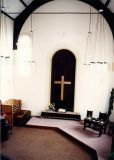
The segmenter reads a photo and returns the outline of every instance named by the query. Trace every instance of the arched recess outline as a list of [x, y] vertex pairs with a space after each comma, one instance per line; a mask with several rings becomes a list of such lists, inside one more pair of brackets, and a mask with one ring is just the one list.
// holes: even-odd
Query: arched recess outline
[[[35, 0], [19, 15], [14, 21], [14, 28], [13, 43], [13, 49], [17, 49], [17, 44], [16, 46], [18, 39], [18, 37], [20, 33], [22, 27], [24, 23], [29, 16], [33, 11], [46, 3], [50, 2], [51, 1], [55, 1], [53, 0]], [[96, 10], [103, 9], [103, 12], [101, 13], [107, 21], [111, 29], [113, 36], [114, 39], [114, 22], [113, 24], [114, 17], [113, 13], [112, 13], [98, 0], [79, 0], [90, 5], [94, 7]]]
[[61, 49], [56, 52], [52, 58], [51, 76], [51, 96], [50, 101], [51, 103], [55, 103], [55, 109], [57, 112], [59, 108], [62, 108], [66, 110], [67, 111], [74, 111], [74, 98], [75, 80], [75, 75], [76, 63], [76, 59], [73, 53], [70, 51], [66, 49]]

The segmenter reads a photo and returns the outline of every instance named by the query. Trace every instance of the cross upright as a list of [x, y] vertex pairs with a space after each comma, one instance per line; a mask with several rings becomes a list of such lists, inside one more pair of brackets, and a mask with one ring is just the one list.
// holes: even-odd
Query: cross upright
[[61, 86], [61, 101], [65, 100], [64, 99], [64, 85], [70, 85], [72, 83], [69, 81], [64, 81], [64, 76], [62, 74], [61, 79], [61, 81], [54, 81], [55, 84], [60, 84]]

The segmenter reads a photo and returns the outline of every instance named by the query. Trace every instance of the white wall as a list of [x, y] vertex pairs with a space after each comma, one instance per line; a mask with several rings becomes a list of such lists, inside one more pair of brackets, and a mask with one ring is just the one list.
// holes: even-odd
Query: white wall
[[[0, 98], [3, 102], [5, 100], [13, 97], [13, 51], [12, 53], [13, 49], [13, 24], [14, 24], [13, 20], [9, 18], [3, 14], [1, 14], [1, 24], [0, 31], [1, 29], [0, 42]], [[6, 57], [10, 56], [9, 57], [11, 58], [4, 58]]]
[[[51, 60], [53, 55], [57, 50], [62, 49], [69, 49], [76, 56], [77, 62], [76, 66], [75, 89], [75, 95], [74, 112], [80, 112], [82, 119], [85, 117], [87, 109], [93, 110], [94, 116], [97, 117], [99, 113], [99, 111], [104, 112], [108, 110], [108, 106], [110, 94], [112, 87], [114, 87], [114, 73], [106, 69], [104, 65], [98, 65], [94, 67], [84, 66], [84, 57], [86, 45], [88, 31], [89, 21], [89, 14], [37, 14], [37, 12], [89, 12], [90, 7], [86, 4], [79, 1], [71, 0], [59, 0], [50, 2], [38, 8], [32, 16], [33, 20], [33, 47], [32, 51], [35, 61], [35, 63], [26, 62], [26, 58], [23, 57], [28, 51], [25, 49], [19, 49], [19, 43], [18, 46], [18, 50], [15, 56], [15, 69], [14, 88], [14, 92], [15, 98], [22, 99], [24, 109], [30, 109], [33, 115], [40, 115], [41, 111], [47, 108], [50, 100]], [[105, 26], [105, 36], [106, 40], [105, 45], [105, 51], [107, 55], [107, 60], [110, 61], [112, 60], [113, 48], [112, 34], [108, 25], [104, 20]], [[30, 35], [30, 24], [31, 18], [29, 17], [23, 26], [22, 31], [21, 29], [20, 37], [24, 34]], [[94, 19], [93, 26], [95, 26], [96, 20], [96, 15], [94, 15]], [[19, 62], [18, 58], [21, 56], [22, 58]], [[95, 27], [91, 28], [94, 32]]]

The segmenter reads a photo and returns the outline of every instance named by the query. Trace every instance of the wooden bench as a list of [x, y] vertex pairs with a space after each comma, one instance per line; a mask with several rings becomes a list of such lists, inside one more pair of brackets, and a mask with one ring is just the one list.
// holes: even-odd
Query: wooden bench
[[21, 126], [25, 126], [27, 122], [31, 117], [31, 111], [29, 110], [22, 110], [19, 112], [18, 113], [14, 118], [14, 125]]

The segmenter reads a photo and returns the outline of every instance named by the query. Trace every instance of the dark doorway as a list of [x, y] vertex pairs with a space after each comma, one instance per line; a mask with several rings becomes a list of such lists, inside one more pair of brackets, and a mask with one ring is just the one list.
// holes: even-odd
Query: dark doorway
[[57, 51], [52, 58], [52, 63], [51, 84], [51, 103], [55, 103], [55, 107], [56, 111], [60, 108], [66, 109], [66, 111], [73, 111], [74, 107], [74, 97], [75, 79], [75, 69], [76, 61], [75, 57], [72, 52], [68, 51], [70, 50], [63, 49], [58, 51]]

